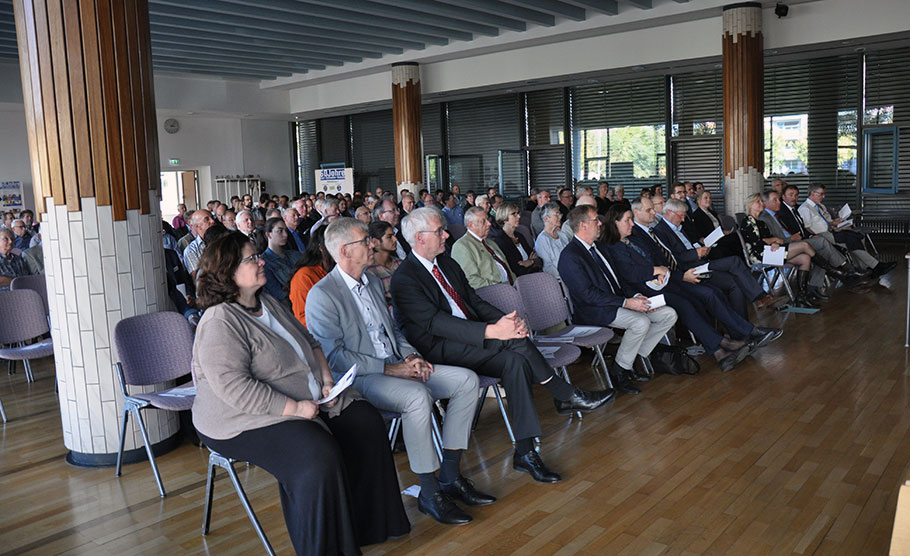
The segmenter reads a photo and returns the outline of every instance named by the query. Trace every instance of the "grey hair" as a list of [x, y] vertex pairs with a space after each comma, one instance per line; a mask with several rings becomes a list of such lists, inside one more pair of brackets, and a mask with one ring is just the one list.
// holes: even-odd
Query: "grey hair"
[[826, 189], [824, 185], [815, 183], [809, 186], [807, 193], [810, 194], [819, 191], [823, 191]]
[[633, 212], [633, 213], [636, 211], [640, 211], [642, 207], [642, 198], [640, 197], [636, 197], [635, 199], [631, 201], [630, 205]]
[[[333, 197], [328, 197], [324, 199], [323, 204], [323, 208], [330, 206], [335, 206], [333, 207], [338, 208], [340, 203], [338, 199]], [[322, 212], [321, 210], [320, 213]]]
[[381, 220], [381, 215], [383, 211], [384, 205], [387, 202], [391, 204], [394, 210], [397, 206], [395, 202], [390, 198], [385, 198], [377, 202], [372, 212], [372, 220], [377, 221]]
[[466, 227], [476, 221], [487, 218], [487, 213], [481, 208], [476, 206], [468, 209], [465, 213], [464, 218], [464, 222]]
[[4, 235], [8, 235], [11, 240], [15, 240], [15, 235], [11, 229], [5, 228], [0, 228], [0, 236]]
[[576, 206], [596, 206], [596, 201], [593, 195], [585, 193], [580, 196], [578, 196], [576, 202]]
[[321, 198], [316, 197], [318, 198], [314, 201], [314, 206], [315, 210], [321, 214], [322, 214], [323, 210], [323, 206], [325, 201], [325, 197]]
[[404, 218], [401, 223], [402, 227], [402, 232], [406, 241], [413, 246], [418, 232], [427, 230], [431, 219], [437, 219], [441, 224], [445, 225], [446, 220], [442, 212], [438, 209], [434, 207], [421, 207], [414, 210], [406, 216]]
[[482, 202], [491, 203], [490, 199], [489, 199], [488, 195], [480, 195], [475, 197], [475, 206], [479, 205]]
[[765, 191], [761, 193], [761, 198], [764, 203], [768, 202], [772, 193], [776, 194], [777, 192], [773, 190], [769, 191]]
[[325, 246], [335, 261], [339, 261], [341, 247], [346, 243], [350, 241], [351, 233], [354, 229], [360, 229], [369, 237], [368, 227], [362, 222], [354, 218], [348, 217], [340, 217], [327, 226], [324, 236], [324, 240]]
[[665, 203], [663, 211], [665, 213], [671, 212], [688, 211], [688, 204], [675, 198], [669, 198]]
[[551, 201], [543, 205], [542, 214], [542, 218], [546, 218], [551, 216], [555, 213], [560, 212], [559, 206], [557, 202]]

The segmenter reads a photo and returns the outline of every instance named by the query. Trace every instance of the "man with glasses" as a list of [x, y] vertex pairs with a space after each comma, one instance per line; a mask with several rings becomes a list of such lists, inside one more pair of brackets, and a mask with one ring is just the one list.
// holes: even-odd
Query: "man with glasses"
[[23, 251], [29, 248], [29, 245], [33, 235], [31, 231], [27, 227], [23, 219], [16, 219], [12, 221], [11, 228], [15, 236], [14, 247]]
[[482, 208], [474, 207], [467, 211], [465, 218], [467, 232], [452, 245], [452, 258], [456, 260], [466, 276], [471, 287], [475, 289], [501, 283], [514, 284], [515, 276], [508, 264], [506, 256], [495, 242], [487, 241], [492, 225]]
[[200, 210], [194, 212], [191, 217], [189, 224], [191, 231], [195, 238], [186, 248], [183, 254], [184, 264], [187, 270], [195, 279], [195, 272], [198, 266], [201, 255], [205, 247], [205, 243], [203, 237], [206, 231], [216, 223], [208, 210]]
[[[441, 523], [455, 525], [469, 522], [473, 519], [455, 504], [453, 498], [469, 505], [485, 505], [495, 502], [495, 498], [476, 490], [460, 471], [460, 457], [467, 447], [477, 403], [478, 381], [475, 372], [463, 367], [431, 364], [409, 344], [393, 321], [387, 308], [380, 280], [363, 271], [375, 261], [367, 226], [352, 218], [339, 218], [325, 230], [325, 246], [336, 262], [335, 268], [309, 291], [305, 310], [307, 326], [312, 335], [320, 342], [336, 381], [355, 363], [359, 367], [354, 386], [376, 408], [401, 414], [403, 435], [411, 468], [421, 481], [418, 509]], [[443, 461], [439, 462], [433, 439], [433, 406], [436, 399], [449, 399], [443, 424]]]
[[573, 387], [557, 375], [530, 340], [527, 325], [515, 312], [505, 314], [481, 299], [469, 284], [463, 271], [453, 259], [444, 255], [446, 234], [443, 217], [436, 209], [417, 209], [403, 221], [403, 232], [412, 245], [412, 251], [392, 278], [391, 292], [399, 323], [408, 341], [432, 364], [462, 364], [481, 374], [501, 378], [507, 394], [516, 444], [512, 465], [515, 469], [530, 473], [536, 481], [551, 483], [560, 481], [562, 477], [545, 466], [534, 446], [534, 437], [540, 436], [541, 430], [531, 391], [532, 383], [542, 384], [553, 395], [558, 413], [566, 414], [579, 410], [592, 411], [602, 406], [614, 396], [613, 390], [592, 392]]
[[567, 188], [561, 188], [558, 192], [558, 200], [560, 204], [560, 211], [564, 218], [567, 217], [568, 213], [574, 204], [574, 196], [571, 189]]
[[570, 211], [568, 222], [574, 237], [563, 250], [559, 258], [558, 268], [573, 304], [572, 322], [576, 324], [619, 328], [625, 331], [609, 372], [618, 388], [625, 393], [640, 393], [634, 382], [632, 369], [636, 356], [648, 357], [662, 337], [671, 329], [677, 320], [675, 309], [666, 306], [651, 311], [647, 298], [640, 294], [627, 298], [620, 285], [620, 280], [608, 255], [596, 246], [601, 232], [602, 224], [594, 206], [581, 206]]
[[[402, 261], [410, 251], [410, 246], [405, 240], [399, 228], [400, 216], [400, 208], [390, 199], [386, 199], [377, 205], [373, 212], [373, 220], [387, 222], [392, 226], [397, 240], [396, 249], [396, 254]], [[414, 198], [410, 198], [412, 205]]]
[[444, 192], [442, 196], [443, 202], [443, 206], [442, 211], [449, 225], [464, 226], [464, 210], [458, 205], [454, 194], [450, 192]]

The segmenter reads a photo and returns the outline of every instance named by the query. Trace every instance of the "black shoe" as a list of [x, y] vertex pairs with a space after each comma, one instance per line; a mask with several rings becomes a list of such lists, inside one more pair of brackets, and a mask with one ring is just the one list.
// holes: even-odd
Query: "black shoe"
[[576, 387], [570, 399], [565, 401], [553, 400], [558, 414], [565, 415], [578, 411], [589, 412], [597, 409], [612, 399], [615, 395], [615, 390], [611, 389], [596, 391], [583, 390]]
[[755, 327], [750, 337], [752, 341], [751, 344], [756, 348], [763, 347], [769, 343], [779, 338], [783, 333], [782, 329], [776, 328]]
[[718, 359], [716, 354], [716, 356], [719, 368], [723, 372], [727, 372], [731, 370], [751, 353], [750, 346], [746, 345], [736, 351], [730, 352], [722, 349], [718, 351], [723, 352]]
[[625, 369], [614, 362], [611, 366], [610, 373], [611, 380], [616, 390], [626, 394], [636, 394], [642, 392], [634, 383], [634, 375], [633, 371]]
[[897, 264], [896, 262], [879, 262], [872, 270], [872, 276], [876, 278], [880, 277], [886, 274], [895, 268], [896, 268]]
[[450, 498], [458, 500], [470, 506], [479, 506], [488, 505], [494, 503], [497, 499], [490, 495], [481, 492], [475, 489], [472, 482], [461, 475], [459, 475], [455, 480], [450, 483], [444, 483], [440, 482], [441, 491], [448, 495]]
[[472, 517], [460, 509], [452, 500], [448, 495], [441, 491], [437, 491], [428, 501], [423, 495], [418, 495], [418, 508], [420, 512], [430, 516], [438, 522], [447, 525], [460, 525], [472, 522]]
[[525, 454], [521, 455], [515, 453], [513, 457], [513, 468], [516, 470], [529, 473], [536, 481], [546, 483], [556, 483], [561, 481], [561, 476], [557, 473], [547, 468], [536, 451], [532, 449]]
[[[807, 289], [807, 295], [811, 301], [825, 301], [829, 300], [829, 296], [824, 294], [819, 287], [810, 285]], [[849, 285], [845, 278], [842, 282]]]

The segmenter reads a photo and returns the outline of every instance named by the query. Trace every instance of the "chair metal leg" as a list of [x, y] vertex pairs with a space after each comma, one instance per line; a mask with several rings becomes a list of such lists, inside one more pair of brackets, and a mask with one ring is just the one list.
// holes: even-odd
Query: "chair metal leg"
[[205, 536], [209, 533], [213, 498], [213, 494], [216, 466], [215, 457], [222, 457], [212, 453], [210, 455], [207, 474], [206, 487], [206, 491], [204, 507], [204, 517], [202, 527], [202, 535]]
[[[559, 374], [565, 379], [568, 384], [573, 384], [567, 371], [567, 366], [562, 366], [557, 369], [557, 374]], [[581, 411], [576, 411], [576, 414], [579, 420], [583, 420], [583, 415]], [[572, 417], [570, 415], [569, 420], [571, 421]]]
[[2, 422], [5, 423], [8, 421], [7, 416], [3, 407], [2, 400], [0, 400], [0, 418], [2, 418]]
[[609, 369], [604, 357], [603, 352], [603, 345], [598, 345], [593, 347], [595, 354], [595, 359], [602, 368], [605, 376], [607, 387], [614, 390], [614, 386], [611, 380], [609, 373]]
[[164, 489], [162, 480], [154, 458], [151, 445], [145, 425], [141, 415], [141, 409], [133, 407], [135, 408], [131, 408], [139, 425], [140, 431], [144, 441], [145, 447], [159, 491], [161, 497], [165, 497], [166, 493]]
[[[476, 430], [476, 429], [484, 402], [489, 389], [489, 385], [481, 390], [480, 395], [480, 400], [477, 407], [473, 421], [472, 426], [472, 430]], [[496, 392], [498, 395], [498, 390]]]
[[264, 546], [269, 556], [275, 556], [275, 553], [252, 508], [232, 464], [229, 461], [225, 468], [233, 484], [242, 504], [245, 509], [250, 520], [256, 532]]
[[30, 362], [28, 359], [23, 359], [23, 363], [25, 370], [27, 382], [35, 382], [35, 379], [32, 370]]
[[129, 415], [129, 411], [128, 406], [124, 405], [123, 411], [119, 445], [116, 465], [115, 476], [121, 476], [122, 462], [122, 456], [124, 447], [127, 424]]
[[434, 445], [436, 449], [438, 457], [441, 463], [443, 459], [443, 441], [442, 436], [438, 422], [435, 415], [431, 414], [432, 437]]
[[497, 385], [493, 385], [496, 386], [494, 393], [496, 397], [498, 405], [506, 427], [509, 436], [512, 443], [515, 444], [516, 441], [510, 422], [502, 397]]
[[391, 420], [390, 425], [389, 436], [390, 448], [392, 452], [394, 452], [401, 423], [401, 418], [399, 417]]

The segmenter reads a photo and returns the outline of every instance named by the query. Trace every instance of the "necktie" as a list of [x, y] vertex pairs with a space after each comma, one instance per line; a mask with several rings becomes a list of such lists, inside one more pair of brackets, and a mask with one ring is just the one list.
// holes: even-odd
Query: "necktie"
[[589, 250], [596, 264], [607, 280], [610, 287], [614, 294], [620, 294], [621, 291], [618, 282], [617, 284], [611, 273], [597, 252], [595, 247], [593, 245]]
[[434, 265], [432, 269], [432, 273], [444, 290], [453, 300], [466, 317], [469, 318], [471, 314], [463, 300], [453, 287], [448, 283], [442, 274], [437, 265]]
[[793, 216], [796, 221], [798, 225], [798, 230], [800, 234], [804, 237], [810, 236], [805, 228], [804, 223], [798, 210], [787, 205], [787, 208]]
[[504, 269], [510, 285], [514, 285], [511, 273], [508, 266], [497, 256], [495, 252], [485, 241], [486, 240], [481, 240], [481, 243], [489, 253], [497, 264], [498, 264]]
[[826, 229], [830, 229], [830, 225], [822, 212], [821, 207], [817, 205], [815, 207], [817, 212], [826, 225]]
[[668, 262], [668, 265], [671, 270], [676, 270], [678, 267], [678, 265], [673, 254], [657, 237], [655, 233], [652, 228], [649, 232], [652, 239], [660, 248]]

